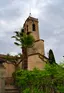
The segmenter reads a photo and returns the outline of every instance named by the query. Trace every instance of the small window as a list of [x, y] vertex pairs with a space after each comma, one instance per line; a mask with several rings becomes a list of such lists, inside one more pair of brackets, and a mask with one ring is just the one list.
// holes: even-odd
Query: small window
[[32, 31], [36, 31], [35, 26], [35, 24], [32, 24]]
[[28, 31], [28, 24], [27, 26], [27, 33]]

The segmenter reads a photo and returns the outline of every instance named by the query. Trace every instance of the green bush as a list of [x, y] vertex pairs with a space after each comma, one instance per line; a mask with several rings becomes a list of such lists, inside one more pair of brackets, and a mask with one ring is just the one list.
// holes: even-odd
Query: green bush
[[51, 93], [51, 90], [55, 91], [53, 92], [58, 92], [58, 91], [62, 93], [64, 92], [62, 92], [64, 87], [63, 88], [64, 84], [64, 69], [58, 65], [54, 64], [53, 65], [47, 64], [44, 70], [34, 69], [33, 71], [23, 70], [19, 70], [14, 73], [14, 77], [16, 85], [19, 87], [20, 87], [22, 93]]

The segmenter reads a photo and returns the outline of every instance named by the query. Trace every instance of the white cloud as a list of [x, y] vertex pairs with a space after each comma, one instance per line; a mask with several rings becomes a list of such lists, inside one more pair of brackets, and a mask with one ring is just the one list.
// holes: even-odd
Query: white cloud
[[[39, 27], [40, 31], [40, 37], [45, 40], [45, 46], [46, 54], [47, 52], [50, 48], [54, 50], [55, 55], [58, 60], [59, 60], [62, 55], [64, 55], [63, 53], [64, 53], [63, 49], [64, 47], [63, 41], [64, 39], [64, 1], [62, 0], [5, 0], [7, 1], [4, 0], [0, 1], [0, 45], [1, 43], [0, 48], [0, 52], [3, 53], [7, 53], [7, 52], [12, 54], [16, 53], [22, 50], [18, 49], [13, 43], [15, 41], [11, 39], [11, 37], [14, 33], [15, 30], [20, 30], [20, 29], [22, 26], [25, 20], [29, 15], [30, 11], [32, 14], [32, 16], [37, 17], [39, 18], [40, 28]], [[11, 52], [12, 51], [14, 52]]]
[[9, 54], [13, 56], [18, 55], [18, 53], [16, 52], [10, 52]]
[[52, 37], [50, 38], [45, 41], [45, 48], [46, 54], [50, 49], [55, 50], [57, 49], [57, 45], [58, 41], [56, 38]]

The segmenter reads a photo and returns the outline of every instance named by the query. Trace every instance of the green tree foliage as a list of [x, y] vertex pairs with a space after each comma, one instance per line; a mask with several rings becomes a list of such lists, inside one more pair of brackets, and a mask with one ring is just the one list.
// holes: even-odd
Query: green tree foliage
[[49, 56], [48, 54], [49, 58], [49, 63], [52, 64], [56, 63], [53, 51], [50, 49], [49, 52]]
[[64, 59], [58, 64], [64, 68]]
[[14, 38], [15, 38], [16, 42], [14, 42], [16, 45], [22, 47], [20, 48], [24, 47], [25, 48], [32, 47], [32, 46], [34, 43], [34, 39], [32, 35], [28, 32], [27, 34], [24, 30], [24, 29], [19, 30], [21, 31], [15, 31], [15, 34], [17, 35], [11, 37]]
[[22, 49], [23, 56], [22, 67], [23, 69], [27, 69], [28, 65], [28, 59], [27, 48], [32, 47], [34, 43], [34, 39], [32, 35], [28, 32], [27, 33], [23, 30], [25, 29], [21, 29], [20, 31], [16, 31], [15, 33], [16, 35], [11, 38], [15, 38], [16, 42], [13, 43], [16, 44], [16, 45], [21, 47]]
[[[52, 93], [53, 90], [53, 93], [64, 93], [64, 69], [60, 66], [53, 64], [54, 65], [46, 64], [46, 66], [44, 70], [40, 70], [35, 68], [33, 71], [21, 70], [16, 71], [13, 75], [14, 75], [16, 83], [17, 86], [21, 89], [21, 93]], [[51, 77], [52, 75], [53, 77], [54, 78]]]
[[19, 64], [22, 62], [23, 58], [24, 57], [20, 54], [13, 56], [12, 56], [9, 54], [3, 56], [0, 58], [4, 59], [5, 62], [13, 64], [15, 67], [15, 71], [18, 67], [19, 69]]

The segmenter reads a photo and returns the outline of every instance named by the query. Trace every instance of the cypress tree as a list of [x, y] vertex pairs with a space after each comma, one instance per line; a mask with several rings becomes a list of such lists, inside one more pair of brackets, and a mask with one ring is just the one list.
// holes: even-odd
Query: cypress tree
[[56, 62], [53, 51], [50, 49], [49, 52], [49, 63], [51, 64], [56, 63]]

